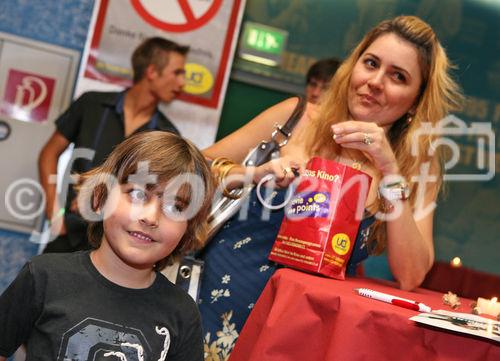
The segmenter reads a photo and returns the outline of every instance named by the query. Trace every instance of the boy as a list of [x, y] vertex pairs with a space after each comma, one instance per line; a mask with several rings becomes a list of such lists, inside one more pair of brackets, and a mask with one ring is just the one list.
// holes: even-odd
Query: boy
[[196, 305], [189, 295], [168, 281], [159, 271], [175, 257], [198, 247], [203, 236], [213, 188], [211, 174], [201, 153], [189, 142], [174, 134], [158, 131], [138, 133], [120, 144], [102, 165], [83, 175], [78, 198], [81, 215], [90, 220], [89, 237], [95, 249], [68, 254], [46, 254], [32, 258], [0, 298], [0, 354], [3, 361], [23, 343], [27, 345], [27, 359], [48, 360], [203, 360], [202, 336], [200, 318]]
[[308, 70], [306, 76], [306, 84], [305, 93], [307, 101], [316, 104], [318, 103], [321, 96], [328, 87], [330, 82], [341, 63], [340, 61], [334, 58], [327, 58], [316, 61]]

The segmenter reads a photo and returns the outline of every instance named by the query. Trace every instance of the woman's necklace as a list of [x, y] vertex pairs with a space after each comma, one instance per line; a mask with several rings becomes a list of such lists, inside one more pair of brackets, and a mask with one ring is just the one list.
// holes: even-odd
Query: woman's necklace
[[349, 165], [349, 163], [351, 163], [351, 167], [357, 170], [361, 170], [367, 159], [366, 157], [362, 160], [354, 159], [356, 158], [352, 157], [351, 153], [345, 149], [344, 148], [345, 153], [347, 153], [348, 158], [346, 158], [339, 154], [338, 156], [339, 160], [343, 161], [345, 164]]
[[353, 160], [351, 167], [357, 170], [361, 170], [362, 167], [365, 161], [360, 162], [356, 160]]

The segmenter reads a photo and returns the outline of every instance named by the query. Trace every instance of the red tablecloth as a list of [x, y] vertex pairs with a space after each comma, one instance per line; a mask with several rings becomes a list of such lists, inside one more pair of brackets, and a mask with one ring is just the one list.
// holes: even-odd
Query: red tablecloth
[[[242, 331], [229, 361], [286, 361], [310, 361], [333, 360], [337, 361], [372, 360], [479, 360], [500, 360], [500, 347], [498, 343], [477, 337], [464, 335], [421, 325], [409, 320], [417, 312], [360, 296], [354, 293], [353, 288], [368, 288], [397, 296], [422, 302], [434, 309], [452, 310], [442, 304], [442, 293], [421, 289], [411, 292], [401, 291], [388, 282], [364, 278], [351, 278], [341, 281], [311, 275], [289, 269], [281, 269], [270, 279]], [[471, 300], [462, 299], [462, 305], [458, 312], [469, 312]]]

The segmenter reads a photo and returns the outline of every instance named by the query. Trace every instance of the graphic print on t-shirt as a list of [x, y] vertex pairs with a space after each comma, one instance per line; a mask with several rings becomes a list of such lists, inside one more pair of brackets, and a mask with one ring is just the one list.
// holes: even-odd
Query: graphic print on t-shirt
[[114, 360], [127, 361], [141, 361], [153, 359], [157, 357], [159, 361], [165, 360], [170, 344], [170, 334], [167, 328], [155, 328], [156, 333], [162, 338], [163, 349], [159, 355], [153, 355], [151, 347], [141, 330], [93, 318], [87, 318], [63, 334], [61, 345], [57, 359], [58, 361], [69, 360], [81, 360], [110, 361]]

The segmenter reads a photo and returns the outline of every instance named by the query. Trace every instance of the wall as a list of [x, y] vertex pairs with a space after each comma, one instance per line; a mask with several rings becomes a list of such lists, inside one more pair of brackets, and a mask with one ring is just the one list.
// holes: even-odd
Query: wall
[[41, 0], [3, 0], [0, 4], [0, 31], [1, 31], [66, 47], [82, 51], [85, 43], [94, 1], [90, 0], [59, 1], [55, 0], [42, 1]]

